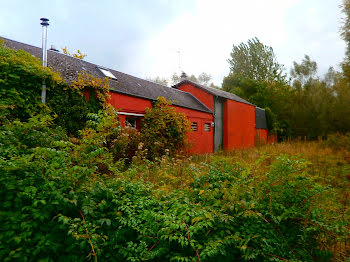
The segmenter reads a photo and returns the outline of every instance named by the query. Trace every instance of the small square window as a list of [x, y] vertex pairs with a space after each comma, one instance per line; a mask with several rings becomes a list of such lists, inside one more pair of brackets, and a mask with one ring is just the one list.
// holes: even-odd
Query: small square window
[[198, 126], [197, 122], [192, 122], [191, 127], [191, 128], [193, 131], [197, 131], [198, 130]]
[[131, 127], [136, 129], [137, 125], [136, 127], [136, 118], [126, 117], [126, 121], [125, 122], [126, 124], [131, 126]]
[[210, 132], [211, 126], [211, 124], [209, 123], [205, 123], [204, 126], [204, 131], [206, 132]]

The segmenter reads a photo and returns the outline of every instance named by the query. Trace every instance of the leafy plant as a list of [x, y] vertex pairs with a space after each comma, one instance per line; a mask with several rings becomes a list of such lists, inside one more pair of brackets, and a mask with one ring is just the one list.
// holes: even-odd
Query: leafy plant
[[142, 138], [149, 153], [149, 157], [152, 159], [165, 155], [168, 150], [172, 156], [180, 153], [186, 149], [187, 145], [187, 132], [189, 132], [190, 123], [184, 114], [176, 112], [176, 109], [170, 106], [171, 102], [166, 101], [164, 97], [160, 97], [155, 105], [151, 108], [146, 108], [146, 113], [143, 121], [143, 125], [141, 130]]
[[[3, 115], [6, 110], [6, 118], [10, 120], [16, 119], [25, 120], [36, 114], [47, 110], [53, 112], [56, 116], [54, 121], [67, 130], [69, 134], [77, 135], [78, 131], [83, 128], [86, 122], [86, 115], [89, 113], [97, 113], [99, 109], [106, 107], [109, 96], [108, 94], [109, 88], [107, 79], [102, 80], [83, 73], [79, 74], [77, 80], [70, 85], [66, 84], [59, 74], [46, 67], [42, 67], [39, 60], [23, 50], [12, 50], [0, 43], [0, 109]], [[47, 87], [47, 102], [46, 106], [41, 103], [42, 79], [45, 79]], [[89, 97], [89, 104], [87, 100], [85, 96]]]

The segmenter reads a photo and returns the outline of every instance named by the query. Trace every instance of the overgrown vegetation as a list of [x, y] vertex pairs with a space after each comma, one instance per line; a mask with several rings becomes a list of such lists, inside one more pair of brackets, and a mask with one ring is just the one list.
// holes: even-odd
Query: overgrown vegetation
[[[192, 160], [175, 160], [165, 157], [158, 164], [147, 161], [139, 162], [124, 170], [122, 162], [115, 161], [107, 146], [101, 146], [108, 138], [115, 127], [112, 121], [104, 121], [103, 125], [83, 130], [81, 139], [69, 139], [63, 130], [53, 124], [53, 119], [48, 115], [37, 115], [26, 122], [14, 121], [1, 126], [0, 144], [1, 194], [1, 212], [0, 257], [3, 261], [22, 260], [68, 260], [83, 261], [92, 257], [104, 260], [127, 261], [191, 261], [274, 260], [310, 261], [314, 259], [328, 259], [331, 255], [333, 240], [346, 242], [349, 223], [349, 201], [347, 189], [350, 185], [347, 175], [350, 169], [347, 151], [337, 151], [329, 159], [329, 149], [316, 144], [283, 144], [242, 151]], [[337, 255], [349, 255], [342, 249]]]
[[[40, 61], [28, 53], [22, 50], [15, 51], [7, 48], [0, 43], [0, 106], [2, 115], [6, 112], [8, 121], [16, 119], [24, 121], [28, 119], [38, 112], [49, 111], [56, 115], [54, 122], [66, 129], [69, 134], [76, 135], [78, 131], [85, 125], [88, 113], [96, 113], [101, 109], [107, 106], [108, 92], [109, 89], [107, 80], [97, 79], [83, 73], [79, 75], [77, 80], [73, 84], [68, 86], [62, 79], [60, 75], [52, 71], [48, 68], [42, 67]], [[47, 106], [41, 105], [41, 99], [42, 79], [45, 79], [47, 87]], [[90, 99], [89, 104], [84, 95], [89, 94]]]
[[[350, 259], [350, 208], [350, 134], [332, 134], [324, 141], [283, 143], [251, 149], [190, 158], [177, 156], [185, 150], [188, 122], [183, 115], [179, 114], [162, 97], [146, 114], [141, 134], [130, 128], [121, 128], [116, 112], [108, 104], [108, 81], [81, 74], [71, 86], [65, 85], [60, 76], [41, 66], [38, 60], [24, 52], [9, 50], [0, 45], [0, 257], [1, 261], [179, 261], [346, 261]], [[289, 87], [282, 81], [269, 80], [269, 84], [257, 80], [240, 78], [231, 80], [249, 87], [241, 92], [251, 92], [250, 98], [266, 105], [271, 127], [281, 133], [291, 124], [274, 111], [282, 105], [275, 98], [283, 98]], [[309, 60], [295, 67], [300, 79], [294, 84], [304, 86], [292, 92], [310, 92], [318, 87], [313, 80], [305, 80], [302, 75], [304, 64], [314, 64]], [[46, 79], [48, 90], [48, 105], [40, 105], [41, 79]], [[340, 90], [336, 99], [347, 99], [345, 94], [348, 86], [346, 75], [339, 78]]]

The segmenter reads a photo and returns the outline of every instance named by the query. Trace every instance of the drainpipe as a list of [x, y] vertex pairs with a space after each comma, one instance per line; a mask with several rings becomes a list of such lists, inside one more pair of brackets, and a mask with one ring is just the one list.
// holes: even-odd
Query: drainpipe
[[[47, 28], [49, 24], [48, 21], [50, 20], [46, 18], [41, 18], [40, 21], [41, 19], [42, 31], [42, 65], [43, 67], [47, 67]], [[42, 84], [42, 103], [45, 104], [46, 102], [46, 86], [45, 79], [43, 79]]]

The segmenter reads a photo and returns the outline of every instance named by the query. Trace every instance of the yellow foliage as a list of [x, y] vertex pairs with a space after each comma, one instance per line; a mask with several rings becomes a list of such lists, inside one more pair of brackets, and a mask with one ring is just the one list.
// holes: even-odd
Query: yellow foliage
[[104, 78], [104, 79], [97, 78], [83, 71], [79, 74], [78, 75], [77, 80], [73, 81], [71, 85], [71, 87], [75, 89], [82, 95], [83, 95], [84, 91], [90, 89], [94, 90], [96, 94], [96, 98], [100, 101], [103, 107], [106, 108], [108, 107], [108, 101], [110, 97], [109, 92], [109, 85], [108, 78]]
[[77, 50], [77, 53], [70, 53], [67, 48], [68, 47], [63, 47], [62, 50], [64, 54], [80, 59], [84, 59], [87, 55], [82, 53], [80, 50]]

